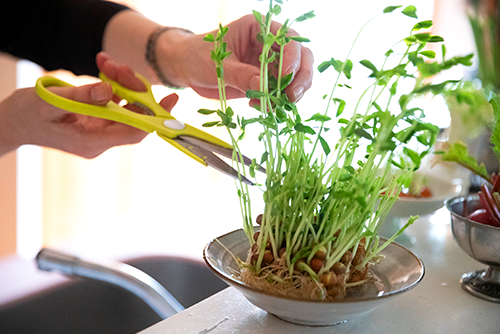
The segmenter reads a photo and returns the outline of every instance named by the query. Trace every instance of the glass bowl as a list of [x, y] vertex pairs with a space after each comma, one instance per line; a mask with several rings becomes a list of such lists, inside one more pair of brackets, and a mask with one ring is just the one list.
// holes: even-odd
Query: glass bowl
[[451, 199], [446, 202], [446, 206], [451, 214], [451, 225], [453, 236], [461, 248], [470, 256], [476, 260], [488, 266], [485, 270], [472, 271], [463, 275], [461, 279], [461, 284], [463, 289], [475, 296], [494, 302], [500, 303], [500, 228], [483, 224], [469, 220], [465, 217], [476, 210], [481, 207], [478, 195], [464, 197], [456, 197]]
[[241, 282], [233, 273], [239, 268], [234, 257], [245, 260], [249, 246], [248, 239], [243, 230], [236, 230], [210, 241], [204, 249], [204, 258], [208, 266], [218, 277], [231, 286], [237, 289], [254, 305], [286, 321], [301, 325], [314, 326], [326, 326], [339, 324], [358, 317], [364, 316], [389, 299], [413, 288], [421, 281], [424, 275], [424, 265], [420, 258], [399, 244], [392, 243], [381, 252], [386, 258], [380, 263], [371, 268], [374, 278], [373, 282], [364, 283], [364, 288], [354, 293], [349, 293], [342, 301], [319, 301], [299, 299], [265, 293]]

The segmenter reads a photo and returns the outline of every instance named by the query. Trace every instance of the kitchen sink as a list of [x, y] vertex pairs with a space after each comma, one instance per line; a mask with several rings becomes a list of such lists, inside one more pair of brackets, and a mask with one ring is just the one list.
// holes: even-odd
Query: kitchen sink
[[[77, 333], [107, 334], [118, 333], [122, 334], [131, 333], [136, 333], [162, 320], [145, 302], [135, 295], [121, 288], [109, 284], [81, 278], [74, 278], [70, 280], [65, 280], [55, 285], [28, 295], [0, 306], [0, 333]], [[180, 257], [162, 256], [151, 256], [131, 259], [124, 262], [148, 274], [162, 285], [186, 308], [191, 306], [227, 287], [228, 286], [213, 275], [203, 262]], [[55, 273], [45, 273], [43, 274], [62, 276]]]

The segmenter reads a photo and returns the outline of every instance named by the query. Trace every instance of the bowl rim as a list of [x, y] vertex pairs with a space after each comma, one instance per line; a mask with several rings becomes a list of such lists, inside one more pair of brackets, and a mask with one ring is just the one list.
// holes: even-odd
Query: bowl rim
[[473, 226], [476, 226], [480, 228], [491, 229], [496, 230], [500, 230], [500, 227], [497, 227], [481, 223], [471, 220], [467, 217], [465, 217], [451, 210], [451, 205], [453, 205], [459, 202], [463, 202], [466, 200], [479, 200], [479, 195], [477, 194], [470, 194], [466, 195], [462, 195], [451, 198], [445, 201], [445, 206], [452, 216], [463, 219]]
[[[203, 250], [203, 259], [208, 266], [218, 277], [224, 281], [229, 282], [228, 284], [234, 284], [243, 289], [267, 297], [272, 297], [296, 302], [307, 303], [317, 303], [336, 304], [345, 303], [343, 304], [365, 302], [385, 299], [389, 297], [397, 295], [410, 290], [417, 286], [422, 280], [425, 275], [425, 267], [423, 262], [420, 257], [403, 246], [393, 241], [391, 243], [409, 253], [419, 263], [421, 270], [421, 274], [415, 281], [405, 288], [380, 295], [360, 299], [350, 300], [345, 300], [343, 299], [338, 301], [326, 300], [308, 300], [280, 295], [267, 293], [249, 286], [242, 282], [232, 277], [228, 276], [217, 268], [214, 267], [212, 263], [207, 257], [207, 249], [218, 239], [243, 230], [241, 228], [227, 233], [213, 239], [207, 243]], [[380, 237], [381, 240], [386, 240], [388, 239]]]

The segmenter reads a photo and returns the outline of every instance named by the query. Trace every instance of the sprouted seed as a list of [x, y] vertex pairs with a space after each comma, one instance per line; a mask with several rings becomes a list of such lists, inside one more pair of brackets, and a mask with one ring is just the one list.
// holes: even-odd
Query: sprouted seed
[[[343, 61], [332, 58], [321, 63], [318, 68], [319, 72], [333, 75], [331, 92], [325, 96], [326, 109], [309, 117], [298, 110], [297, 105], [289, 100], [284, 91], [292, 79], [292, 75], [282, 75], [282, 55], [285, 46], [292, 41], [306, 43], [308, 38], [289, 36], [288, 32], [293, 24], [312, 19], [315, 12], [309, 12], [293, 20], [286, 19], [276, 33], [271, 33], [271, 21], [281, 13], [282, 0], [270, 0], [267, 14], [252, 12], [260, 28], [257, 38], [262, 42], [260, 91], [247, 91], [247, 98], [260, 100], [254, 117], [238, 116], [227, 103], [222, 62], [231, 53], [223, 39], [229, 28], [220, 26], [217, 35], [208, 34], [204, 39], [213, 44], [212, 57], [215, 64], [220, 94], [220, 109], [209, 111], [203, 109], [202, 114], [218, 115], [220, 119], [204, 123], [205, 127], [226, 126], [237, 155], [241, 154], [240, 145], [249, 126], [261, 126], [257, 144], [263, 147], [260, 161], [255, 160], [248, 170], [242, 167], [235, 155], [233, 162], [242, 176], [254, 178], [263, 191], [264, 209], [253, 221], [248, 186], [239, 180], [236, 185], [243, 221], [243, 227], [250, 243], [247, 258], [240, 262], [238, 276], [244, 283], [269, 293], [310, 300], [339, 300], [350, 290], [372, 279], [370, 267], [383, 260], [382, 250], [418, 218], [413, 217], [393, 236], [386, 240], [379, 239], [377, 231], [403, 188], [410, 185], [412, 175], [432, 148], [439, 128], [424, 121], [424, 110], [413, 105], [415, 98], [427, 93], [436, 94], [459, 82], [451, 80], [432, 85], [428, 79], [438, 73], [458, 64], [470, 65], [471, 55], [446, 59], [444, 46], [442, 61], [436, 61], [436, 52], [424, 49], [428, 43], [442, 42], [443, 38], [424, 31], [432, 27], [432, 21], [418, 21], [406, 37], [394, 44], [385, 54], [385, 61], [378, 67], [368, 60], [361, 60], [360, 65], [370, 70], [371, 84], [359, 93], [359, 102], [351, 106], [342, 99], [339, 87], [352, 89], [348, 83], [354, 66], [349, 53]], [[381, 16], [398, 11], [412, 19], [417, 19], [415, 7], [390, 6], [381, 11]], [[341, 135], [337, 142], [328, 141], [326, 131], [336, 126]], [[266, 167], [265, 182], [259, 181], [256, 171], [260, 166]], [[413, 80], [411, 91], [401, 92], [401, 82]], [[261, 226], [258, 232], [254, 230], [254, 223]], [[343, 118], [349, 109], [353, 116]]]

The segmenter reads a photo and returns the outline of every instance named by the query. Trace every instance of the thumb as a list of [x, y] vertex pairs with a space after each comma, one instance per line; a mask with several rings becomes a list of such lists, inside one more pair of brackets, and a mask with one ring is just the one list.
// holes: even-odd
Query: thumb
[[60, 96], [69, 99], [79, 102], [97, 105], [105, 105], [112, 99], [113, 95], [112, 87], [109, 83], [105, 82], [98, 82], [98, 83], [74, 87], [55, 87], [51, 88], [51, 91]]
[[224, 66], [224, 78], [227, 85], [231, 87], [235, 88], [245, 93], [248, 90], [259, 90], [260, 84], [260, 71], [258, 67], [248, 64], [237, 61], [227, 61]]
[[171, 112], [174, 106], [175, 106], [179, 99], [179, 97], [177, 94], [173, 93], [163, 98], [160, 102], [160, 104], [166, 111]]

